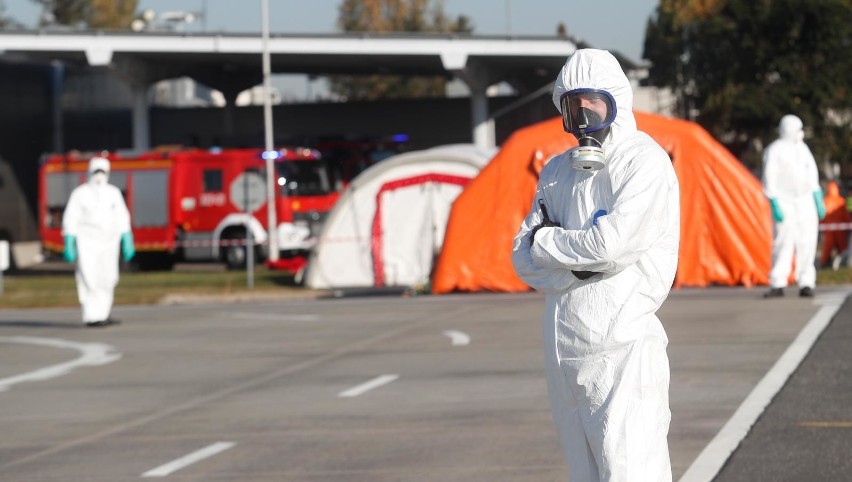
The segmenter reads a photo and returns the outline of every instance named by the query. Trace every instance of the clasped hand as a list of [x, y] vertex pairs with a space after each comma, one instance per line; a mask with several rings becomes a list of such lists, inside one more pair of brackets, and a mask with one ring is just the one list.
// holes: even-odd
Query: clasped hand
[[537, 225], [530, 230], [530, 244], [533, 245], [535, 236], [538, 230], [545, 227], [560, 227], [558, 224], [548, 220], [546, 220], [541, 223]]

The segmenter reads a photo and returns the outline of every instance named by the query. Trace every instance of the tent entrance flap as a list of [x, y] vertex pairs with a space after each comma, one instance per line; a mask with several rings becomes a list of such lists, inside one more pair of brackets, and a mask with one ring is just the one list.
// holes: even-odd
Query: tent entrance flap
[[[433, 216], [422, 217], [414, 216], [408, 217], [404, 213], [400, 216], [388, 216], [389, 219], [395, 219], [406, 226], [385, 226], [382, 214], [387, 212], [385, 205], [390, 209], [412, 210], [414, 204], [421, 204], [426, 211], [433, 213], [436, 203], [441, 203], [446, 198], [434, 195], [434, 190], [441, 184], [447, 184], [464, 188], [471, 178], [446, 174], [430, 173], [389, 182], [382, 185], [376, 195], [376, 209], [373, 219], [371, 251], [373, 256], [373, 286], [384, 287], [386, 282], [385, 263], [389, 263], [394, 272], [391, 278], [391, 285], [397, 285], [404, 279], [421, 278], [414, 283], [422, 283], [428, 281], [436, 246], [442, 243], [435, 243], [437, 225]], [[414, 259], [419, 259], [419, 263], [395, 263], [395, 255], [400, 248], [412, 250]], [[423, 187], [411, 196], [405, 196], [402, 190], [415, 187]], [[399, 271], [419, 266], [418, 273], [409, 273], [405, 276]], [[414, 239], [394, 242], [394, 238], [400, 236], [413, 236]], [[392, 258], [388, 260], [384, 253], [389, 253]], [[439, 237], [443, 239], [443, 228]], [[402, 256], [404, 260], [413, 256]], [[420, 224], [419, 228], [411, 224]]]

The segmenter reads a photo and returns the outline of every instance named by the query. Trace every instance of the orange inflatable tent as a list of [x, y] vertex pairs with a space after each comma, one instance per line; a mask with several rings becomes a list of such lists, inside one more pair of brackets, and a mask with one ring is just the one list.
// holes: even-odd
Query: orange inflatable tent
[[[708, 133], [695, 123], [635, 111], [638, 128], [651, 136], [669, 153], [679, 180], [681, 195], [681, 241], [679, 265], [674, 286], [745, 285], [767, 284], [771, 262], [772, 225], [770, 209], [758, 179]], [[532, 203], [540, 170], [546, 161], [576, 144], [576, 139], [562, 130], [561, 118], [557, 117], [520, 130], [513, 134], [494, 158], [466, 188], [456, 200], [451, 211], [442, 251], [433, 275], [432, 289], [435, 294], [457, 291], [490, 291], [509, 292], [526, 291], [530, 288], [515, 275], [511, 261], [512, 240]]]

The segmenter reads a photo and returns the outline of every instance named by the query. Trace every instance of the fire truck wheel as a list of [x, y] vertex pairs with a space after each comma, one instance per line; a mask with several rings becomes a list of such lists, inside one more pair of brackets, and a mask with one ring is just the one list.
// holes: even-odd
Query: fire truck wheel
[[228, 269], [235, 270], [240, 270], [245, 268], [247, 263], [247, 254], [245, 246], [227, 246], [223, 248], [223, 255], [224, 261]]

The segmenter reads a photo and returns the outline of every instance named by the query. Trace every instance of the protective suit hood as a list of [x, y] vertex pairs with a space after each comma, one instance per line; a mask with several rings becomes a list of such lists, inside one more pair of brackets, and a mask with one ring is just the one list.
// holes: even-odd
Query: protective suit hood
[[614, 98], [617, 108], [616, 117], [611, 126], [611, 131], [604, 144], [615, 138], [619, 138], [636, 130], [636, 123], [632, 112], [633, 94], [629, 81], [615, 57], [609, 51], [594, 49], [579, 49], [571, 56], [561, 70], [556, 80], [552, 95], [552, 99], [557, 109], [562, 113], [560, 99], [564, 93], [578, 89], [593, 89], [607, 91]]
[[108, 175], [110, 171], [110, 162], [106, 158], [100, 157], [93, 157], [90, 161], [88, 167], [88, 172], [90, 175], [99, 170], [103, 171]]
[[784, 115], [779, 124], [779, 135], [782, 139], [795, 142], [802, 141], [804, 137], [803, 127], [803, 123], [801, 119], [794, 115]]
[[110, 164], [107, 159], [100, 157], [95, 157], [90, 160], [88, 168], [89, 178], [89, 183], [96, 187], [106, 185], [108, 181], [110, 168]]

